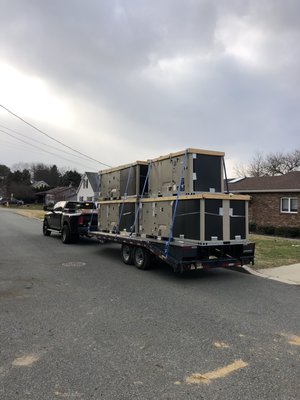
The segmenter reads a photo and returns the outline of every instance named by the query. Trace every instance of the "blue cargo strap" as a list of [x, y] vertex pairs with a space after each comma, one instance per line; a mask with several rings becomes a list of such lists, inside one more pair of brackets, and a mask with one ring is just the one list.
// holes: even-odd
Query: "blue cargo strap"
[[[150, 160], [150, 164], [149, 162], [146, 178], [143, 187], [141, 195], [139, 198], [139, 200], [143, 199], [144, 194], [145, 190], [149, 177], [152, 166], [152, 160]], [[139, 213], [140, 205], [141, 204], [138, 200], [136, 204], [137, 208], [135, 212], [135, 216], [134, 221], [131, 227], [130, 228], [130, 236], [132, 236], [134, 228], [136, 224]]]
[[222, 157], [224, 171], [225, 179], [226, 188], [226, 192], [229, 193], [229, 188], [227, 174], [226, 168], [225, 161], [224, 157]]
[[117, 233], [119, 232], [119, 228], [121, 220], [123, 213], [125, 201], [127, 197], [128, 192], [128, 188], [131, 176], [132, 167], [131, 165], [129, 171], [126, 185], [124, 195], [123, 201], [121, 205], [121, 208], [119, 214], [118, 222], [115, 228], [115, 233]]
[[[93, 203], [93, 207], [91, 211], [91, 215], [90, 219], [88, 223], [88, 233], [87, 231], [88, 235], [91, 231], [91, 226], [93, 221], [94, 213], [94, 209], [98, 209], [97, 208], [97, 207], [94, 201]], [[95, 208], [94, 207], [95, 204]]]
[[174, 211], [170, 228], [169, 235], [168, 239], [165, 244], [165, 248], [164, 253], [165, 257], [168, 257], [169, 248], [170, 242], [173, 236], [173, 232], [174, 224], [176, 216], [177, 209], [179, 198], [180, 190], [182, 185], [182, 181], [185, 167], [186, 167], [187, 157], [187, 151], [186, 149], [184, 159], [182, 165], [181, 173], [179, 183], [178, 185], [176, 198], [175, 202]]

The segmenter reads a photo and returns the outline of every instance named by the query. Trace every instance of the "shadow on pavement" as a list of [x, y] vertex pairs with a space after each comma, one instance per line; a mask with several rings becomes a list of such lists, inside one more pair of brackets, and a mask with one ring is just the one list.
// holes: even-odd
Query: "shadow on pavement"
[[[137, 270], [140, 273], [148, 274], [151, 273], [162, 278], [172, 279], [178, 281], [190, 281], [210, 279], [217, 280], [227, 280], [240, 279], [242, 275], [234, 273], [237, 269], [234, 270], [222, 268], [216, 268], [197, 270], [193, 270], [181, 273], [175, 273], [172, 268], [172, 267], [160, 260], [155, 260], [151, 268], [145, 271]], [[121, 256], [121, 247], [117, 244], [108, 243], [106, 244], [101, 244], [99, 250], [99, 254], [107, 259], [107, 261], [111, 260], [112, 262], [120, 264], [120, 268], [124, 265]], [[127, 266], [130, 267], [135, 268], [135, 266]], [[237, 270], [240, 272], [244, 272], [246, 271], [241, 271]]]

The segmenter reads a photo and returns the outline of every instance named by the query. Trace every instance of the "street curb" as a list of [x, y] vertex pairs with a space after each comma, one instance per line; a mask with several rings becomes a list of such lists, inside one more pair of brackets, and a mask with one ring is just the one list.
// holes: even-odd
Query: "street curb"
[[247, 266], [243, 266], [242, 268], [244, 269], [246, 273], [260, 277], [276, 281], [287, 284], [294, 285], [299, 285], [298, 283], [287, 279], [282, 278], [274, 277], [264, 274], [258, 270], [253, 270], [251, 267]]
[[252, 274], [249, 270], [244, 267], [246, 266], [241, 266], [243, 267], [228, 267], [224, 268], [227, 269], [237, 272], [248, 274]]

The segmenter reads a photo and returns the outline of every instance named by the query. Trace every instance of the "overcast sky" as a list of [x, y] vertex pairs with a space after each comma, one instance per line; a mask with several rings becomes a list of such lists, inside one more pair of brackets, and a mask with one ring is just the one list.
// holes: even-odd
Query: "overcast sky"
[[[233, 166], [246, 162], [258, 151], [265, 152], [290, 151], [300, 147], [300, 0], [54, 0], [0, 0], [0, 104], [4, 106], [56, 139], [104, 163], [112, 166], [155, 157], [190, 147], [224, 151], [230, 176], [234, 175]], [[21, 162], [41, 162], [85, 170], [95, 171], [103, 168], [100, 164], [67, 154], [57, 150], [70, 151], [44, 136], [0, 108], [0, 129], [16, 137], [53, 153], [49, 154], [28, 145], [0, 131], [0, 164], [12, 165]], [[40, 142], [47, 143], [53, 148], [43, 146]]]

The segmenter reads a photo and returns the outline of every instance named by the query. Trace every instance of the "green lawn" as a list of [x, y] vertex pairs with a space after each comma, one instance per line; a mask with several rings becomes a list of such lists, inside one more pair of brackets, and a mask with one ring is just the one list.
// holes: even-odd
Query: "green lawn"
[[257, 235], [251, 234], [249, 238], [251, 242], [252, 241], [256, 243], [255, 252], [255, 263], [254, 268], [258, 269], [261, 268], [269, 268], [297, 263], [300, 263], [300, 239], [288, 239], [276, 237], [261, 235]]
[[42, 204], [29, 204], [27, 205], [21, 206], [22, 209], [39, 210], [43, 210], [44, 205]]
[[29, 205], [18, 206], [16, 205], [11, 205], [7, 208], [12, 210], [16, 213], [30, 218], [37, 218], [42, 220], [44, 216], [45, 212], [43, 209], [43, 205], [39, 204], [31, 204]]

